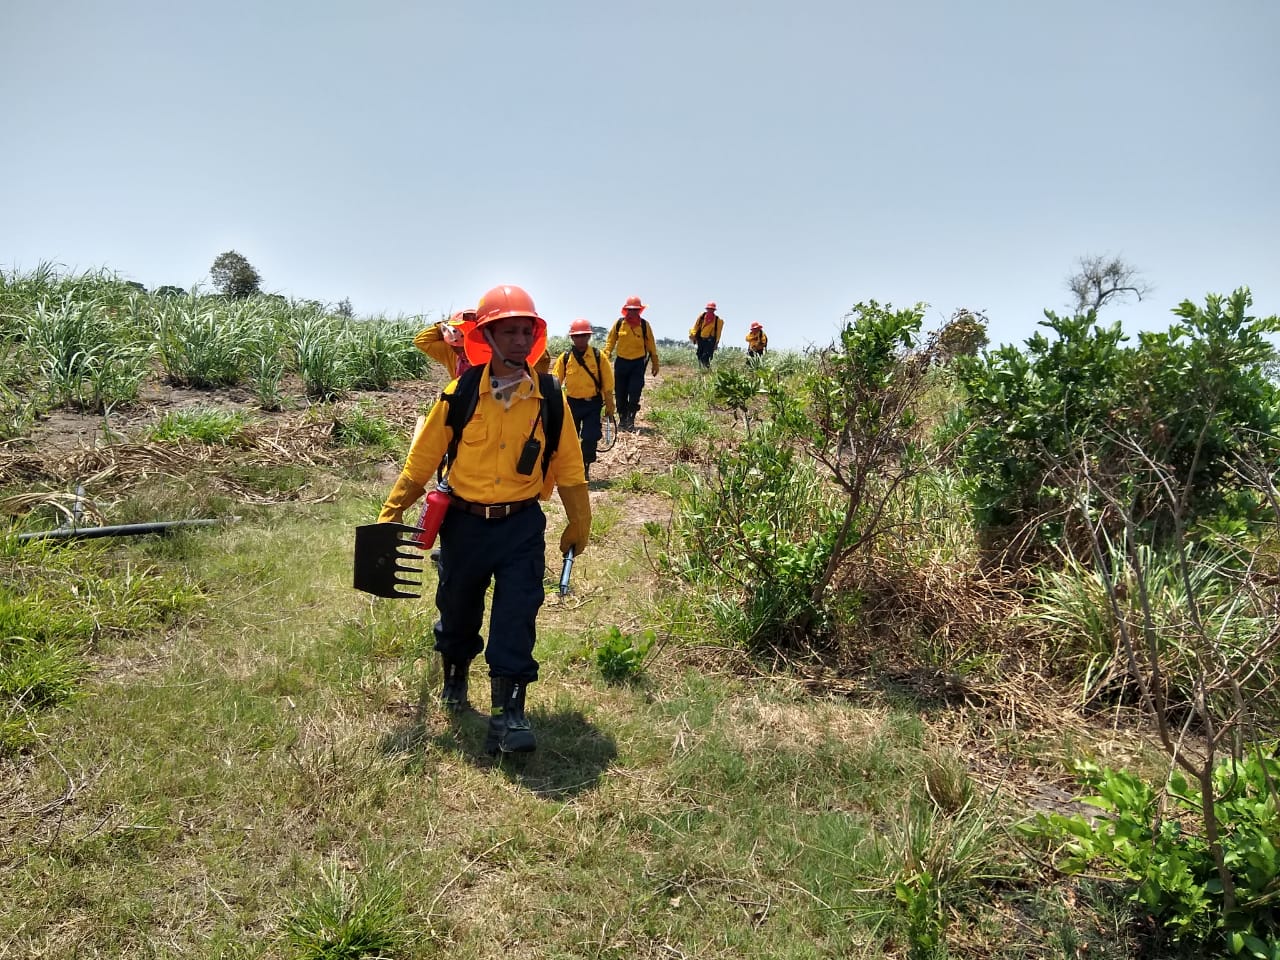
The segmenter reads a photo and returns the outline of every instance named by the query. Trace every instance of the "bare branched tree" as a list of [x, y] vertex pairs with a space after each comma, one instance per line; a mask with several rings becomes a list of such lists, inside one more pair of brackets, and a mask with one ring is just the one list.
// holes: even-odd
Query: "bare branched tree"
[[1074, 307], [1078, 313], [1100, 310], [1105, 304], [1114, 301], [1121, 302], [1133, 295], [1139, 301], [1151, 292], [1151, 287], [1143, 281], [1137, 269], [1118, 256], [1084, 256], [1077, 261], [1078, 270], [1067, 278], [1067, 286], [1075, 298]]

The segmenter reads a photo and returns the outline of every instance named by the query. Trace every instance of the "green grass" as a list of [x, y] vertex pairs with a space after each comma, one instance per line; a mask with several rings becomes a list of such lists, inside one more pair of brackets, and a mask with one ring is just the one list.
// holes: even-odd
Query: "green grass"
[[[526, 759], [496, 761], [483, 754], [484, 716], [446, 717], [431, 702], [441, 674], [432, 643], [434, 571], [424, 570], [422, 600], [378, 600], [351, 589], [352, 527], [370, 521], [390, 483], [369, 470], [286, 465], [237, 469], [236, 483], [281, 497], [265, 506], [210, 492], [198, 477], [134, 488], [128, 509], [236, 511], [242, 521], [166, 537], [32, 549], [4, 543], [0, 556], [10, 610], [1, 630], [68, 656], [43, 668], [12, 644], [13, 675], [42, 676], [39, 704], [30, 679], [12, 684], [0, 722], [7, 872], [0, 924], [13, 955], [37, 957], [554, 957], [1059, 957], [1081, 942], [1108, 957], [1107, 932], [1124, 931], [1122, 911], [1027, 862], [1005, 829], [1022, 811], [1011, 793], [992, 803], [991, 783], [1026, 735], [980, 714], [967, 734], [965, 713], [935, 715], [867, 688], [830, 694], [738, 656], [652, 559], [635, 493], [671, 493], [680, 478], [637, 471], [594, 493], [593, 542], [574, 568], [574, 593], [562, 600], [553, 590], [563, 509], [553, 498], [548, 509], [547, 599], [539, 618], [540, 678], [528, 698], [541, 749]], [[626, 683], [610, 683], [590, 652], [616, 626]], [[651, 629], [657, 639], [637, 670], [626, 656]], [[282, 496], [301, 483], [333, 494], [315, 502]], [[1045, 755], [1062, 749], [1051, 731], [1037, 731]], [[484, 665], [475, 664], [471, 682], [483, 703]], [[370, 408], [359, 414], [371, 425], [390, 415]], [[711, 433], [725, 423], [702, 411]]]
[[203, 407], [178, 410], [166, 414], [148, 431], [147, 439], [157, 442], [174, 442], [186, 440], [204, 444], [226, 444], [233, 440], [248, 422], [246, 416], [240, 412]]

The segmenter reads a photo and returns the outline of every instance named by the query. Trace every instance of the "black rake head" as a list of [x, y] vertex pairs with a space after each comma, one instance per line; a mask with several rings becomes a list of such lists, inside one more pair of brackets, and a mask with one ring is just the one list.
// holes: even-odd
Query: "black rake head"
[[[375, 523], [356, 527], [353, 586], [357, 589], [377, 596], [390, 598], [420, 597], [421, 593], [398, 589], [402, 586], [421, 587], [422, 547], [415, 541], [420, 532], [418, 528], [398, 523]], [[418, 561], [418, 565], [408, 564], [403, 561]], [[410, 577], [402, 574], [416, 574], [420, 576]]]

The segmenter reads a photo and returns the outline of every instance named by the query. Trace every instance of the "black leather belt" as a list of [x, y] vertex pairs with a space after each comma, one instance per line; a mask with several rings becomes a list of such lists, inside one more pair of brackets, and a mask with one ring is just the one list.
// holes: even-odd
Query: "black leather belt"
[[487, 519], [499, 519], [507, 517], [539, 502], [537, 497], [520, 501], [495, 504], [484, 504], [467, 501], [455, 496], [451, 497], [451, 507]]

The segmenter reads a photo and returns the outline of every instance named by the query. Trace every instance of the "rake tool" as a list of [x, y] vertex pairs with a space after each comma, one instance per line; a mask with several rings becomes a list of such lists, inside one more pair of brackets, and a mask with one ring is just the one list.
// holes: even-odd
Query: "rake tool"
[[381, 597], [420, 597], [421, 593], [398, 589], [402, 586], [421, 587], [421, 577], [409, 577], [402, 574], [421, 574], [423, 566], [406, 564], [402, 561], [421, 561], [423, 557], [421, 547], [417, 540], [421, 533], [419, 528], [400, 523], [376, 523], [357, 526], [354, 556], [354, 575], [353, 584], [356, 589]]

